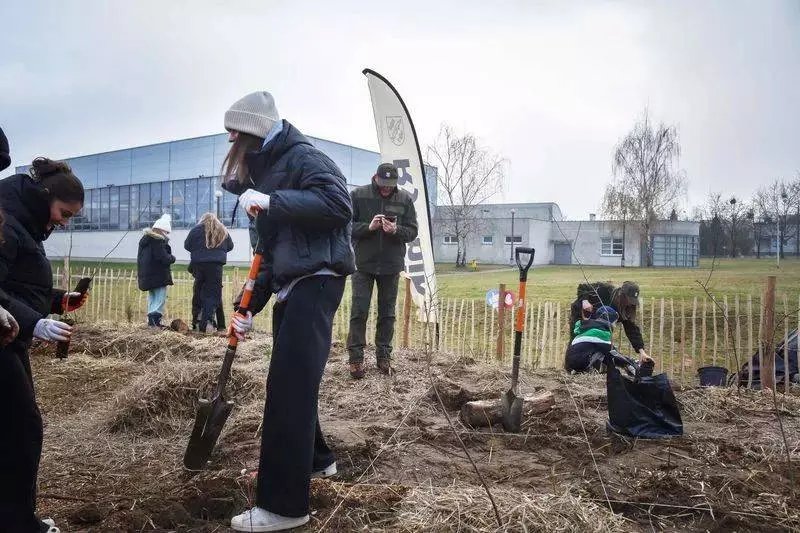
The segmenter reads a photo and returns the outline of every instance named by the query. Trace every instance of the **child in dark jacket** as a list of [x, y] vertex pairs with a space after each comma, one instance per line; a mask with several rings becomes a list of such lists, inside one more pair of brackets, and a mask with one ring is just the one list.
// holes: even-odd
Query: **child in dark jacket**
[[217, 330], [225, 330], [224, 315], [222, 308], [222, 276], [228, 253], [233, 249], [233, 242], [224, 225], [213, 213], [205, 213], [200, 219], [199, 223], [190, 231], [184, 243], [184, 247], [190, 254], [189, 270], [194, 278], [192, 306], [192, 329], [198, 329], [202, 332], [209, 333], [213, 330], [215, 314]]
[[162, 320], [167, 294], [167, 286], [173, 284], [170, 267], [176, 260], [168, 243], [168, 236], [171, 231], [171, 216], [165, 213], [153, 224], [152, 228], [146, 228], [143, 232], [144, 234], [140, 240], [137, 258], [138, 275], [138, 285], [140, 290], [148, 292], [148, 325], [154, 327], [163, 327]]
[[612, 337], [614, 325], [618, 319], [618, 314], [615, 309], [609, 306], [601, 306], [591, 314], [590, 318], [576, 321], [573, 330], [574, 337], [568, 349], [566, 357], [566, 369], [578, 372], [584, 372], [593, 369], [599, 369], [605, 358], [612, 353]]

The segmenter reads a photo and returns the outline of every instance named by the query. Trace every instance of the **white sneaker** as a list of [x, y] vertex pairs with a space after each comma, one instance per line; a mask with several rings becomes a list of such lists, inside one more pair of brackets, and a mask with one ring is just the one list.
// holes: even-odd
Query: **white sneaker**
[[40, 520], [45, 525], [49, 526], [49, 529], [47, 529], [46, 533], [60, 533], [60, 529], [56, 527], [55, 528], [55, 523], [53, 519], [49, 518]]
[[333, 476], [337, 474], [337, 465], [335, 461], [332, 464], [325, 468], [311, 473], [311, 478], [327, 478]]
[[237, 531], [252, 533], [256, 533], [280, 531], [291, 529], [304, 525], [309, 522], [310, 517], [307, 515], [298, 518], [281, 516], [258, 507], [254, 507], [231, 519], [231, 528]]

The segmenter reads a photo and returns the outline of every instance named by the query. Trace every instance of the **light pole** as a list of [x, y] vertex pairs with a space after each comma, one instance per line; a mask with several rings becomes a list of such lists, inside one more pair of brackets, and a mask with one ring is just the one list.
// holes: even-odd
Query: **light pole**
[[514, 231], [515, 213], [515, 209], [512, 208], [510, 211], [511, 215], [511, 242], [510, 263], [513, 264], [514, 262]]
[[215, 190], [214, 195], [216, 199], [216, 212], [217, 218], [221, 219], [221, 201], [223, 194], [224, 193], [220, 190], [219, 189]]

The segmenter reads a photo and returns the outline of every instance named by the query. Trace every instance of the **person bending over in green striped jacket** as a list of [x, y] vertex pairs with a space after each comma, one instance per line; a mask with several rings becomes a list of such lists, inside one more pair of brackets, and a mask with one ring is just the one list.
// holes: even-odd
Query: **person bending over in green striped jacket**
[[592, 370], [599, 370], [606, 356], [611, 356], [613, 352], [612, 337], [614, 325], [618, 319], [618, 312], [611, 306], [601, 306], [591, 314], [590, 318], [586, 318], [576, 321], [573, 329], [574, 337], [567, 351], [565, 365], [566, 369], [578, 372], [586, 372]]

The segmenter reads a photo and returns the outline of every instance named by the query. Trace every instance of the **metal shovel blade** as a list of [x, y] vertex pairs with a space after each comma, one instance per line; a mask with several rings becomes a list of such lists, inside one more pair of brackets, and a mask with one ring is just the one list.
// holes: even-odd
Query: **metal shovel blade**
[[523, 399], [515, 394], [514, 389], [510, 389], [502, 395], [503, 425], [505, 430], [509, 432], [519, 432], [521, 428], [523, 405]]
[[200, 398], [196, 417], [192, 433], [189, 440], [183, 461], [184, 466], [191, 470], [201, 470], [206, 466], [226, 421], [230, 414], [234, 405], [234, 401], [228, 401], [220, 397], [210, 400]]

